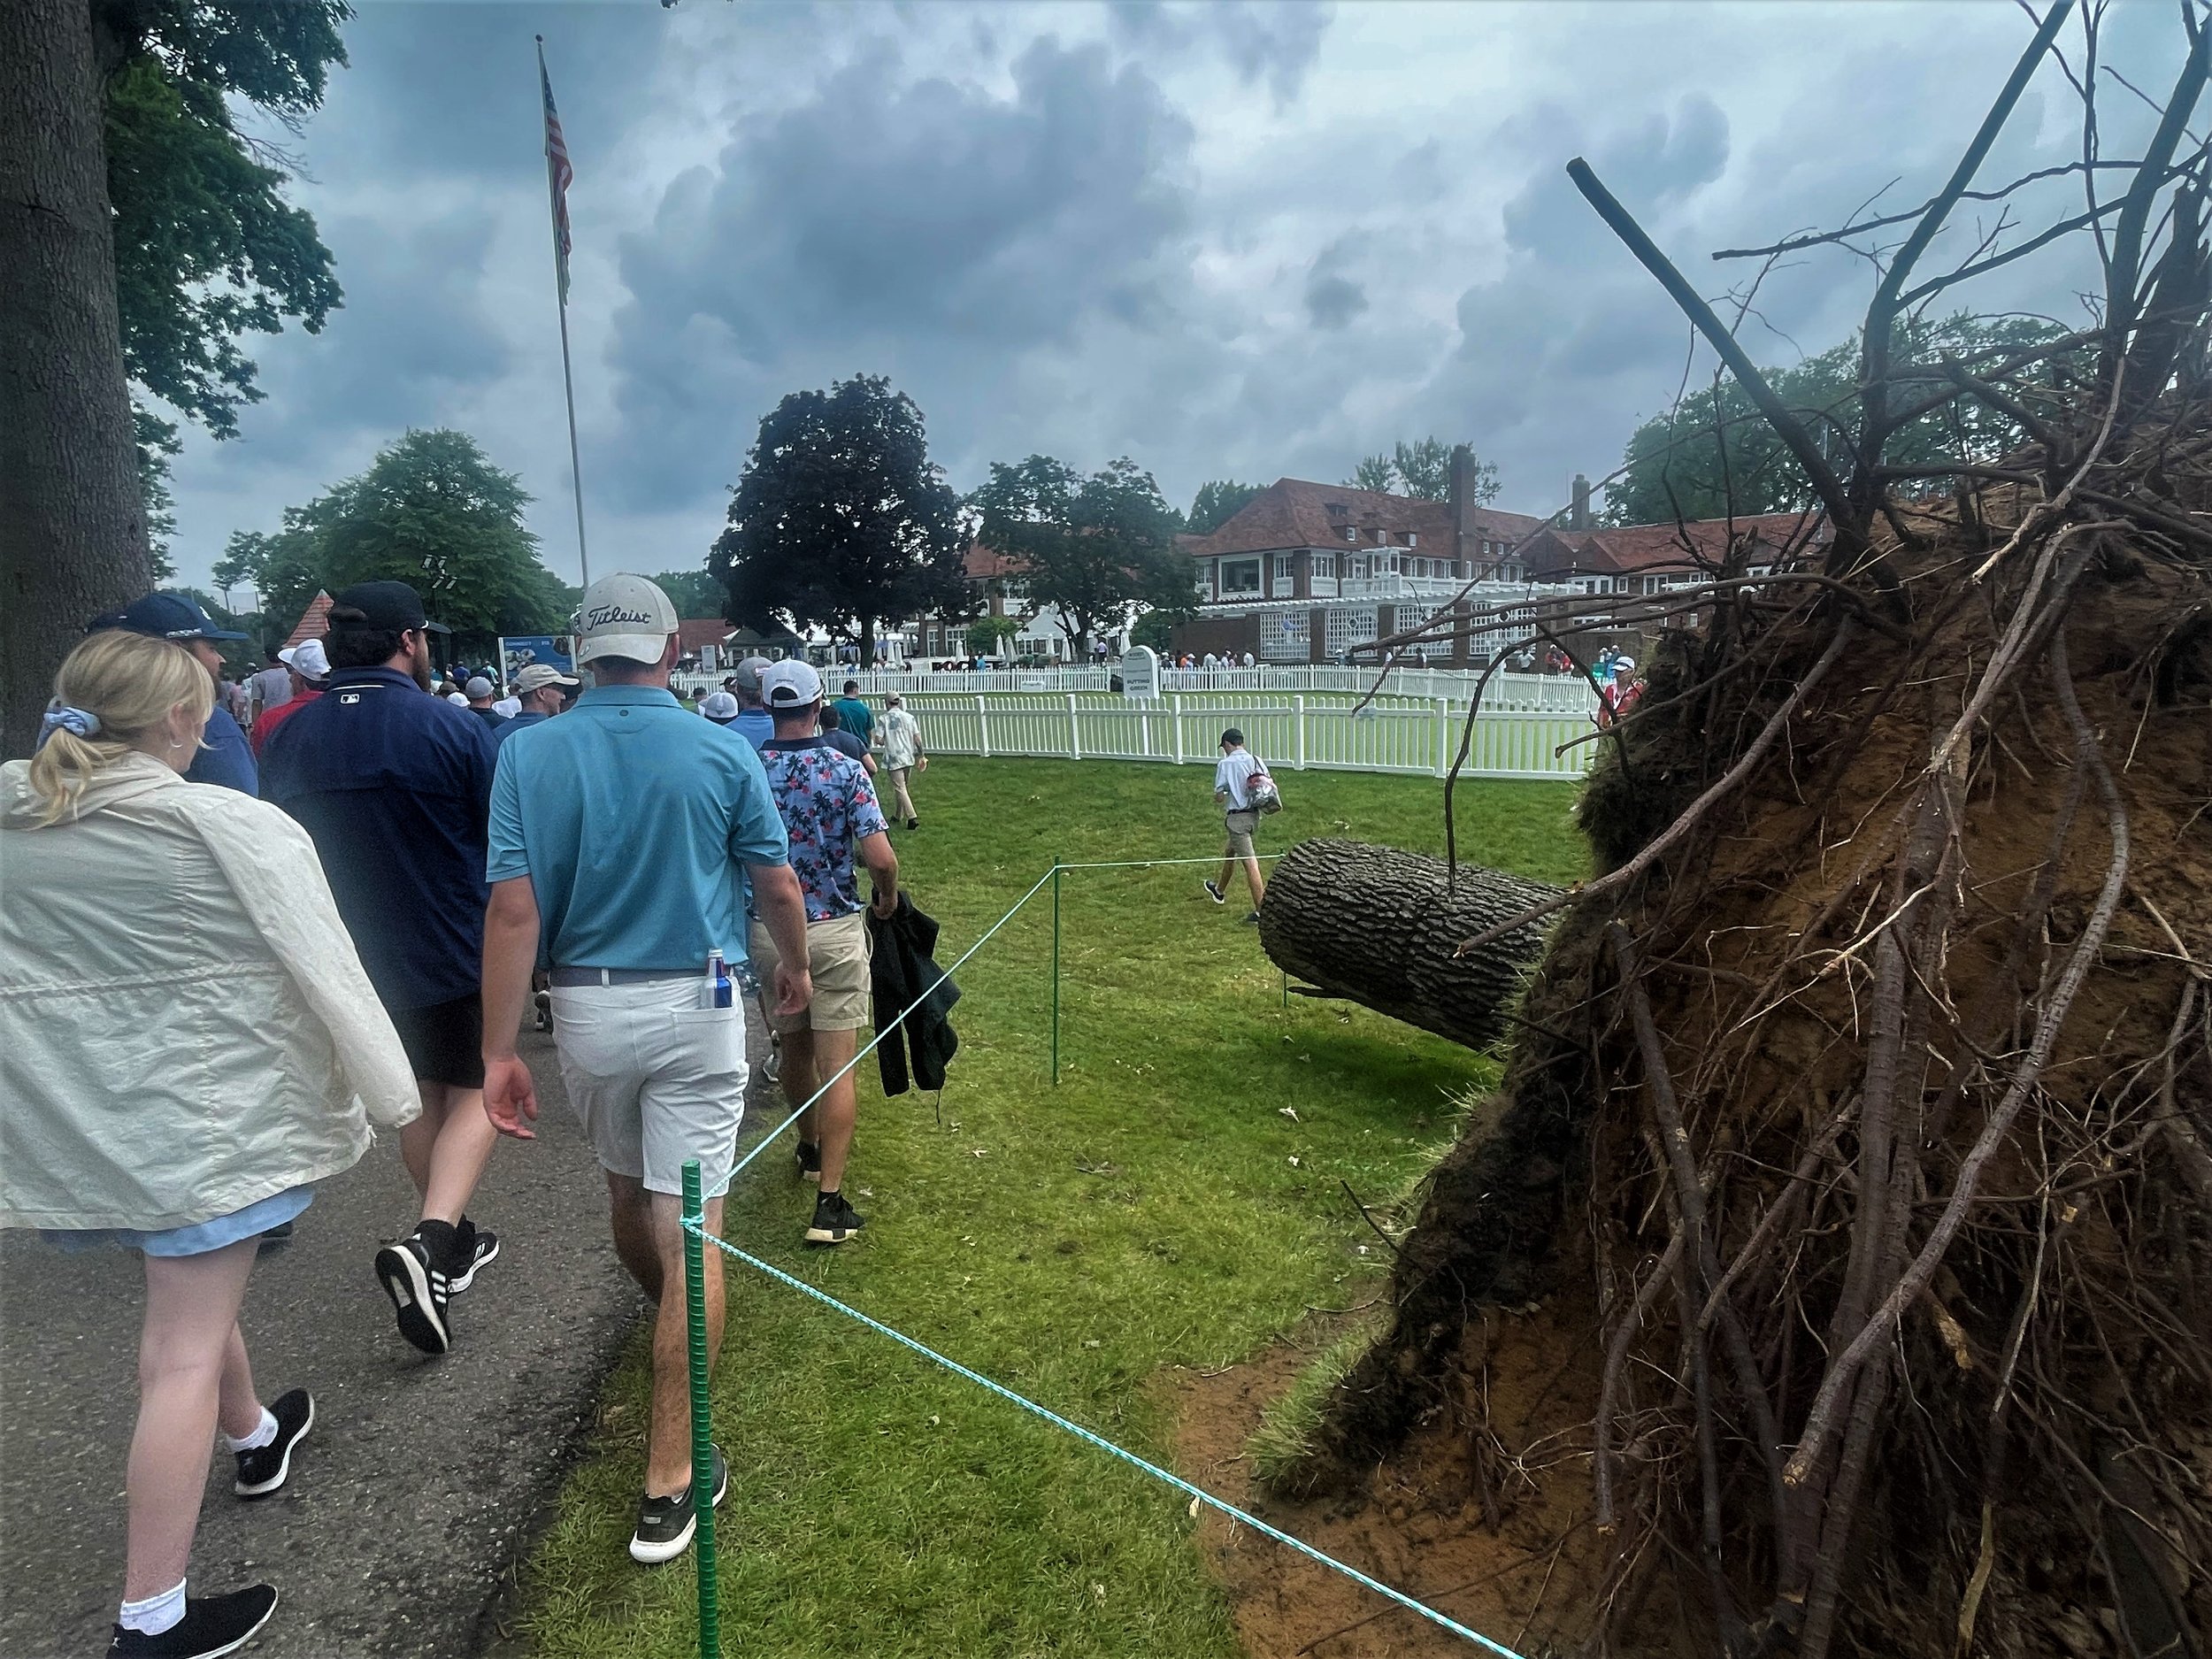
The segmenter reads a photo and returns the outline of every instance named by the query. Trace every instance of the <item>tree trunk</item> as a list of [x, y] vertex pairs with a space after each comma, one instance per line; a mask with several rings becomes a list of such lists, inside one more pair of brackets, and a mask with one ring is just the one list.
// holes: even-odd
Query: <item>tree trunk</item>
[[1471, 1048], [1484, 1048], [1503, 1030], [1503, 1014], [1543, 945], [1540, 927], [1529, 925], [1463, 958], [1453, 955], [1458, 944], [1558, 893], [1558, 888], [1463, 864], [1449, 889], [1442, 860], [1365, 843], [1326, 838], [1299, 843], [1281, 860], [1267, 884], [1258, 927], [1268, 957], [1286, 972], [1311, 985]]
[[868, 615], [859, 618], [858, 659], [857, 668], [864, 672], [872, 667], [875, 619]]
[[87, 0], [7, 0], [0, 7], [0, 754], [29, 753], [55, 670], [90, 617], [147, 592], [152, 581], [128, 388], [120, 342], [103, 131], [103, 101]]

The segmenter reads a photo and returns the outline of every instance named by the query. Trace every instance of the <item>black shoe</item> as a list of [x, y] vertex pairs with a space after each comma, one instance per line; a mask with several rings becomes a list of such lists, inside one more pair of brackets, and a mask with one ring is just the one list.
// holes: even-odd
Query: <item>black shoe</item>
[[1254, 910], [1243, 919], [1246, 924], [1256, 925], [1260, 922], [1260, 914], [1257, 910]]
[[419, 1232], [380, 1249], [375, 1256], [375, 1273], [395, 1306], [401, 1334], [423, 1353], [442, 1355], [450, 1348], [450, 1332], [447, 1316], [449, 1290], [448, 1278]]
[[780, 1080], [781, 1065], [780, 1038], [778, 1033], [771, 1033], [769, 1051], [764, 1058], [761, 1068], [762, 1075], [766, 1081], [772, 1083]]
[[497, 1235], [488, 1230], [480, 1229], [465, 1217], [456, 1229], [454, 1257], [446, 1263], [449, 1294], [457, 1294], [469, 1288], [479, 1269], [497, 1258], [501, 1249]]
[[806, 1243], [822, 1246], [832, 1246], [842, 1243], [865, 1226], [864, 1219], [851, 1208], [840, 1191], [818, 1193], [812, 1223], [804, 1234]]
[[293, 1451], [308, 1434], [315, 1417], [311, 1396], [306, 1389], [293, 1389], [277, 1399], [268, 1409], [277, 1420], [277, 1432], [271, 1444], [235, 1454], [238, 1471], [233, 1491], [242, 1498], [256, 1499], [273, 1494], [286, 1484]]
[[534, 1025], [539, 1033], [551, 1033], [554, 1027], [549, 993], [541, 991], [534, 993]]
[[[638, 1522], [628, 1547], [632, 1558], [644, 1564], [657, 1564], [677, 1557], [689, 1547], [695, 1531], [696, 1515], [690, 1486], [672, 1496], [646, 1497], [641, 1502]], [[713, 1490], [712, 1507], [718, 1508], [726, 1494], [728, 1481], [726, 1462], [718, 1447], [712, 1448]]]
[[260, 1236], [264, 1243], [287, 1241], [293, 1237], [296, 1230], [296, 1221], [288, 1219], [265, 1230]]
[[906, 821], [906, 828], [910, 831], [918, 829], [918, 817], [910, 817]]
[[1205, 891], [1214, 904], [1220, 905], [1225, 903], [1225, 895], [1222, 887], [1211, 879], [1204, 879], [1202, 884]]
[[214, 1659], [242, 1647], [271, 1617], [279, 1599], [275, 1587], [262, 1584], [220, 1596], [187, 1598], [183, 1619], [167, 1631], [151, 1635], [115, 1625], [108, 1659]]
[[795, 1149], [795, 1159], [799, 1175], [803, 1179], [818, 1185], [821, 1178], [820, 1149], [818, 1143], [802, 1141], [796, 1143]]

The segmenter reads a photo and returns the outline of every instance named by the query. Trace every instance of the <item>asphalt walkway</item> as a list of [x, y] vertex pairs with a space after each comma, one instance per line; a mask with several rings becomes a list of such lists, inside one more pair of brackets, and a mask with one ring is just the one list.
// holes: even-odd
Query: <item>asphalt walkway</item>
[[[284, 1599], [251, 1654], [280, 1659], [474, 1655], [495, 1640], [502, 1595], [592, 1417], [603, 1378], [646, 1305], [615, 1260], [606, 1232], [603, 1184], [562, 1093], [549, 1038], [525, 1033], [542, 1106], [537, 1141], [500, 1144], [472, 1215], [500, 1233], [503, 1250], [457, 1303], [455, 1351], [431, 1360], [402, 1340], [370, 1263], [380, 1241], [408, 1230], [417, 1212], [394, 1134], [383, 1134], [356, 1170], [326, 1185], [289, 1242], [265, 1248], [248, 1293], [243, 1323], [264, 1399], [303, 1384], [316, 1394], [318, 1419], [282, 1495], [250, 1504], [232, 1496], [230, 1459], [215, 1459], [189, 1582], [211, 1592], [267, 1578]], [[0, 1236], [0, 1659], [90, 1659], [105, 1652], [122, 1579], [125, 1454], [135, 1409], [135, 1344], [142, 1295], [137, 1259], [116, 1249], [67, 1256], [27, 1234]], [[610, 1521], [611, 1548], [619, 1548], [627, 1517]], [[748, 1130], [773, 1122], [754, 1106]]]

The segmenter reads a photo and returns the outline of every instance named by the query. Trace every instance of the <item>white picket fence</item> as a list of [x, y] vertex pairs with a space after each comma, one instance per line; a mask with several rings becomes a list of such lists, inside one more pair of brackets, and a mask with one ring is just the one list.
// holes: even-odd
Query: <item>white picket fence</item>
[[[1213, 764], [1224, 728], [1240, 728], [1248, 748], [1274, 768], [1446, 775], [1465, 725], [1465, 701], [1382, 698], [1355, 712], [1357, 698], [1341, 695], [1176, 693], [1155, 701], [1133, 701], [1110, 693], [920, 693], [906, 696], [928, 753]], [[1493, 709], [1486, 699], [1463, 775], [1492, 779], [1576, 780], [1586, 772], [1596, 746], [1584, 743], [1558, 754], [1560, 746], [1592, 729], [1584, 714]]]
[[[1075, 694], [1111, 692], [1117, 667], [1107, 666], [965, 671], [844, 672], [825, 669], [823, 677], [833, 694], [847, 678], [858, 680], [864, 697], [876, 698], [887, 694]], [[1378, 668], [1263, 665], [1251, 669], [1161, 670], [1163, 693], [1366, 694], [1377, 682]], [[1589, 717], [1596, 699], [1587, 681], [1578, 676], [1508, 672], [1493, 675], [1484, 695], [1485, 710], [1544, 712]], [[1463, 710], [1481, 676], [1479, 670], [1398, 668], [1384, 682], [1384, 691], [1395, 698], [1452, 702]], [[726, 673], [677, 674], [678, 683], [699, 695], [718, 688]]]

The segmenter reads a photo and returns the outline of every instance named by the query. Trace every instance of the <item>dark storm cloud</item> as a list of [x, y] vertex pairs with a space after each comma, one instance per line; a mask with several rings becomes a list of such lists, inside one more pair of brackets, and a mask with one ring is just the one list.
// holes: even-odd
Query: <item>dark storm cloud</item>
[[1309, 273], [1303, 297], [1308, 318], [1314, 326], [1324, 330], [1343, 329], [1368, 308], [1369, 300], [1363, 286], [1342, 273], [1349, 249], [1340, 240], [1317, 258]]
[[741, 127], [713, 170], [692, 169], [665, 191], [650, 233], [626, 240], [619, 262], [629, 300], [617, 313], [612, 356], [623, 418], [621, 488], [634, 506], [668, 506], [724, 483], [768, 388], [870, 365], [906, 373], [949, 363], [973, 387], [1030, 349], [1068, 342], [1095, 320], [1150, 327], [1171, 310], [1169, 265], [1189, 215], [1181, 173], [1191, 128], [1141, 70], [1116, 65], [1103, 46], [1065, 47], [1044, 38], [1013, 60], [1011, 96], [941, 78], [910, 80], [896, 52], [879, 43], [827, 77], [800, 106]]

